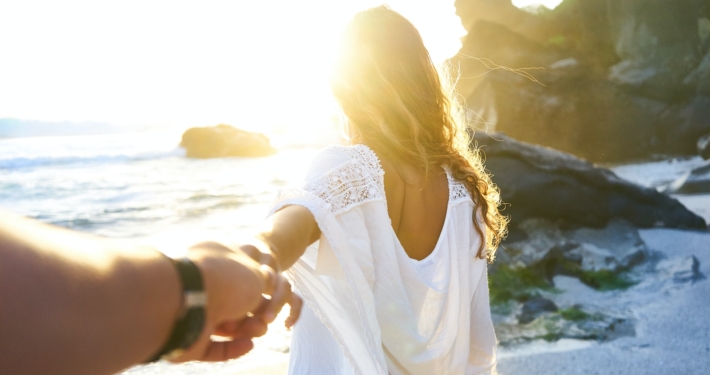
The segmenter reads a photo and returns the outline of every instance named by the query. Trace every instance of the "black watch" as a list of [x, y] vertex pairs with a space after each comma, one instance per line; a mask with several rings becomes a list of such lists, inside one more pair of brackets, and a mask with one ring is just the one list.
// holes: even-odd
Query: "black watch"
[[155, 362], [162, 359], [170, 359], [179, 356], [197, 340], [201, 334], [204, 327], [205, 319], [205, 307], [207, 298], [203, 286], [202, 277], [198, 268], [189, 258], [174, 259], [170, 258], [177, 270], [181, 283], [183, 295], [183, 300], [181, 313], [177, 320], [169, 338], [167, 342], [159, 352], [151, 358], [148, 362]]

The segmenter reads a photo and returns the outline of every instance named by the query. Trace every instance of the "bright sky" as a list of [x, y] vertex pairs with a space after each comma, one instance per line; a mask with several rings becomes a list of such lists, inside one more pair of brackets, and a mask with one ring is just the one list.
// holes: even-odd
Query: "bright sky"
[[[119, 124], [138, 124], [181, 127], [227, 123], [243, 128], [268, 132], [315, 128], [332, 113], [327, 82], [329, 60], [339, 30], [355, 12], [379, 4], [381, 0], [356, 0], [184, 1], [50, 1], [6, 1], [0, 3], [0, 116], [40, 120], [101, 121]], [[459, 38], [466, 33], [454, 13], [453, 0], [390, 0], [389, 5], [410, 19], [420, 30], [434, 58], [440, 61], [455, 54], [460, 47]]]
[[513, 5], [514, 5], [518, 7], [522, 7], [530, 5], [534, 5], [541, 4], [550, 9], [553, 9], [563, 1], [564, 0], [512, 0]]

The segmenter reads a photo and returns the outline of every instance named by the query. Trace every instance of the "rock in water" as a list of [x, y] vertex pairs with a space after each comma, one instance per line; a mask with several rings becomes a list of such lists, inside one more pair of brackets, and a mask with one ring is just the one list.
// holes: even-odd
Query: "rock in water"
[[500, 188], [503, 201], [510, 206], [503, 212], [511, 217], [511, 241], [514, 241], [519, 224], [529, 218], [543, 218], [572, 227], [576, 226], [602, 228], [615, 218], [623, 219], [641, 228], [656, 227], [706, 229], [706, 223], [702, 218], [690, 211], [675, 199], [650, 188], [645, 188], [619, 178], [611, 171], [598, 167], [574, 156], [550, 149], [520, 142], [500, 134], [489, 135], [482, 132], [476, 132], [474, 139], [485, 154], [486, 168], [493, 174], [493, 180]]
[[249, 132], [235, 128], [229, 125], [221, 124], [213, 127], [198, 127], [188, 129], [182, 136], [181, 146], [185, 148], [187, 152], [187, 157], [196, 158], [214, 158], [238, 156], [241, 157], [255, 157], [273, 155], [276, 151], [270, 144], [269, 139], [264, 135], [260, 133]]

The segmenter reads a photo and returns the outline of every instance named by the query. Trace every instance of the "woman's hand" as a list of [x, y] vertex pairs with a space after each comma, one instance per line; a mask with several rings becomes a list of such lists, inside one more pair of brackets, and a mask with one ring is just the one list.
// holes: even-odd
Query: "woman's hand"
[[[267, 322], [273, 321], [278, 314], [285, 303], [289, 304], [291, 307], [290, 313], [285, 322], [286, 328], [291, 328], [299, 318], [302, 305], [302, 300], [292, 292], [290, 285], [284, 285], [277, 287], [272, 295], [270, 300], [266, 300], [259, 310]], [[271, 248], [266, 242], [255, 238], [252, 244], [239, 246], [239, 250], [246, 254], [252, 259], [263, 266], [273, 269], [280, 273], [282, 271], [279, 266], [279, 262], [276, 255]]]
[[[302, 301], [298, 296], [292, 293], [290, 284], [275, 267], [268, 264], [255, 261], [250, 255], [239, 249], [235, 250], [215, 242], [207, 242], [193, 246], [186, 255], [200, 268], [207, 297], [205, 324], [201, 336], [185, 353], [171, 360], [178, 362], [195, 360], [208, 361], [222, 361], [239, 357], [250, 351], [253, 347], [252, 339], [266, 333], [268, 323], [272, 322], [285, 303], [290, 303], [293, 320], [286, 321], [292, 325], [300, 312]], [[212, 335], [225, 337], [228, 341], [213, 341]], [[270, 295], [270, 300], [262, 295]]]

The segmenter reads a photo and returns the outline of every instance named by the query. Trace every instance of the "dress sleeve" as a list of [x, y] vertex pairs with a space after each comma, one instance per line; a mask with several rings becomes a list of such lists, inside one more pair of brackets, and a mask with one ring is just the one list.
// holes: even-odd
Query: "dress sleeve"
[[327, 179], [328, 174], [332, 171], [348, 163], [349, 159], [347, 154], [337, 147], [329, 147], [320, 152], [312, 161], [308, 167], [304, 178], [300, 185], [280, 190], [271, 206], [267, 216], [271, 216], [275, 212], [289, 205], [300, 205], [309, 209], [317, 220], [325, 214], [330, 208], [326, 194], [318, 187], [323, 185], [323, 181]]
[[374, 190], [379, 177], [366, 164], [353, 162], [353, 149], [335, 146], [327, 149], [318, 154], [310, 165], [303, 183], [299, 186], [280, 191], [270, 210], [269, 216], [285, 206], [299, 205], [309, 209], [321, 231], [321, 237], [286, 273], [292, 281], [296, 291], [302, 295], [307, 306], [328, 330], [339, 347], [348, 367], [355, 375], [387, 375], [387, 367], [374, 308], [374, 298], [366, 276], [358, 265], [361, 257], [356, 258], [354, 250], [357, 244], [351, 243], [352, 229], [340, 219], [340, 214], [364, 202], [378, 198], [379, 190]]

